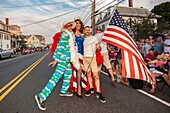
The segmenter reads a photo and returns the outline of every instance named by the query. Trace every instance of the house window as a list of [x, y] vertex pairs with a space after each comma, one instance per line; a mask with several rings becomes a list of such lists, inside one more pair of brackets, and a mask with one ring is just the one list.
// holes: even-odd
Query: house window
[[9, 49], [9, 44], [7, 44], [7, 48]]
[[106, 30], [105, 29], [105, 24], [103, 24], [102, 27], [102, 31]]
[[110, 15], [111, 11], [110, 7], [108, 10], [107, 8], [108, 15]]
[[34, 37], [31, 39], [34, 40]]

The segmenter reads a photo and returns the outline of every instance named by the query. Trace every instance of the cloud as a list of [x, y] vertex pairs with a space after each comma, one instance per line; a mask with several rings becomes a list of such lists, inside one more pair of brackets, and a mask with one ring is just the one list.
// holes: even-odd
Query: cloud
[[[1, 17], [0, 15], [0, 20], [5, 20], [6, 17], [9, 17], [10, 21], [10, 24], [15, 24], [19, 25], [19, 26], [28, 24], [43, 20], [49, 18], [59, 15], [72, 10], [83, 6], [88, 5], [88, 6], [75, 12], [48, 21], [25, 27], [21, 27], [22, 33], [26, 35], [33, 34], [38, 34], [42, 35], [47, 38], [46, 39], [47, 43], [51, 43], [52, 41], [52, 36], [61, 29], [63, 22], [67, 20], [70, 21], [74, 20], [75, 17], [81, 17], [82, 20], [86, 20], [85, 19], [91, 12], [91, 8], [90, 4], [91, 4], [90, 0], [41, 0], [1, 0], [1, 4], [0, 5], [1, 9], [0, 11]], [[167, 0], [145, 0], [145, 2], [144, 2], [140, 0], [133, 0], [134, 2], [134, 7], [140, 7], [142, 6], [146, 8], [151, 9], [156, 5]], [[96, 3], [98, 3], [97, 8], [99, 8], [114, 0], [96, 0]], [[52, 5], [45, 5], [25, 7], [18, 7], [16, 6], [29, 5], [47, 4], [51, 3], [55, 3]], [[120, 5], [128, 6], [127, 0]], [[16, 7], [14, 8], [1, 8], [3, 7]], [[85, 25], [90, 25], [90, 19], [89, 22]], [[110, 4], [106, 7], [108, 7], [114, 4]], [[80, 16], [84, 15], [83, 16], [83, 17]]]

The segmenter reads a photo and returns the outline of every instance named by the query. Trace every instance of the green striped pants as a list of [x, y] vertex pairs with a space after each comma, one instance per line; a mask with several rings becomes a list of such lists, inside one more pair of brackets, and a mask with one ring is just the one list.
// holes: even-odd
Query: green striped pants
[[58, 82], [62, 77], [64, 74], [63, 80], [62, 87], [60, 91], [60, 93], [62, 93], [66, 94], [69, 88], [70, 84], [70, 80], [72, 75], [72, 71], [70, 66], [70, 62], [63, 61], [59, 61], [56, 68], [54, 73], [47, 84], [46, 85], [45, 87], [38, 95], [41, 99], [46, 100], [49, 96]]

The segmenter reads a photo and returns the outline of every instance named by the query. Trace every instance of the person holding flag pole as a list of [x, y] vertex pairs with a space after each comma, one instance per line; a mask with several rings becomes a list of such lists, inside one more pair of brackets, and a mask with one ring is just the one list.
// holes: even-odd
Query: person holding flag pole
[[83, 44], [84, 48], [84, 52], [83, 61], [84, 67], [86, 71], [90, 87], [90, 89], [86, 92], [85, 96], [90, 96], [94, 91], [93, 85], [92, 82], [92, 76], [91, 71], [92, 71], [95, 83], [96, 89], [96, 97], [99, 98], [102, 103], [105, 103], [106, 102], [105, 97], [101, 94], [100, 89], [100, 79], [98, 74], [98, 70], [96, 58], [95, 51], [100, 49], [100, 46], [96, 37], [90, 35], [90, 27], [88, 26], [87, 25], [84, 29], [84, 42]]

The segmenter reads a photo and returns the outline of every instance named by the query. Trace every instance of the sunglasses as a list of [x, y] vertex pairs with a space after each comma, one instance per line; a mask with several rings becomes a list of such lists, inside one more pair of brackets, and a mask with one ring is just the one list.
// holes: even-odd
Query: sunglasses
[[76, 23], [77, 24], [81, 24], [78, 20]]
[[169, 52], [164, 52], [164, 54], [169, 54]]
[[68, 24], [64, 27], [72, 27], [72, 24]]

